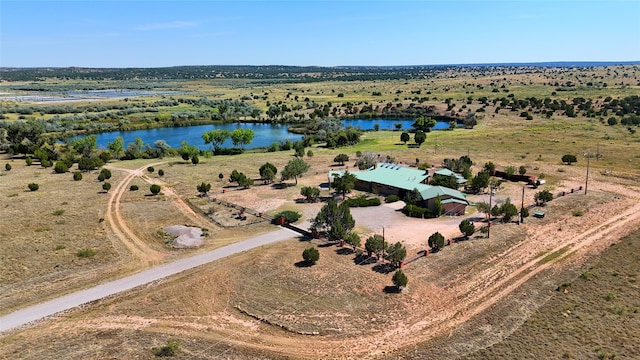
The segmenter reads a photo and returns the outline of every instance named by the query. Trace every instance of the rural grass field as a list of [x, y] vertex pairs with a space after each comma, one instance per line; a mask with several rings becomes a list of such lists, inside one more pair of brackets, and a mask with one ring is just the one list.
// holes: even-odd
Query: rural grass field
[[[309, 172], [284, 187], [261, 183], [257, 169], [268, 160], [280, 171], [293, 156], [293, 151], [269, 152], [254, 150], [241, 155], [202, 157], [196, 166], [177, 157], [110, 162], [112, 190], [105, 194], [95, 171], [84, 173], [82, 181], [74, 181], [71, 172], [58, 175], [36, 163], [28, 167], [23, 158], [0, 154], [0, 242], [2, 260], [0, 307], [2, 314], [167, 262], [224, 246], [275, 229], [266, 221], [237, 221], [237, 211], [219, 206], [209, 199], [221, 199], [271, 216], [282, 210], [297, 210], [309, 221], [323, 204], [301, 202], [300, 187], [326, 184], [328, 170], [341, 169], [332, 160], [339, 152], [350, 155], [346, 166], [351, 170], [358, 151], [388, 156], [405, 165], [428, 164], [440, 166], [444, 159], [470, 155], [474, 174], [489, 160], [500, 168], [524, 166], [531, 176], [545, 175], [546, 188], [556, 193], [585, 185], [587, 152], [603, 154], [590, 160], [589, 193], [564, 196], [545, 206], [545, 219], [528, 218], [523, 225], [497, 225], [488, 239], [478, 235], [406, 266], [409, 285], [400, 295], [385, 292], [392, 278], [345, 249], [296, 238], [233, 256], [85, 306], [24, 329], [2, 335], [3, 358], [154, 358], [153, 350], [171, 339], [180, 340], [180, 357], [189, 358], [426, 358], [514, 358], [564, 357], [569, 358], [638, 357], [632, 345], [640, 341], [636, 281], [640, 263], [635, 255], [640, 224], [634, 212], [638, 205], [640, 173], [640, 137], [623, 126], [610, 126], [596, 118], [537, 115], [526, 121], [519, 113], [488, 105], [474, 129], [430, 132], [420, 148], [409, 147], [400, 141], [401, 131], [366, 131], [357, 145], [332, 150], [313, 144]], [[307, 97], [313, 102], [365, 102], [383, 107], [388, 102], [407, 104], [417, 89], [431, 99], [424, 103], [446, 111], [445, 98], [452, 98], [458, 113], [481, 108], [475, 100], [482, 96], [546, 97], [561, 84], [584, 77], [609, 86], [578, 87], [569, 91], [558, 91], [554, 98], [583, 96], [597, 103], [607, 96], [622, 97], [639, 94], [636, 66], [512, 74], [445, 73], [429, 80], [358, 82], [325, 81], [297, 84], [255, 84], [250, 81], [197, 81], [180, 83], [181, 89], [197, 91], [197, 96], [237, 98], [268, 93], [269, 100], [293, 104]], [[188, 225], [206, 229], [205, 245], [195, 249], [175, 249], [167, 245], [163, 226]], [[313, 267], [300, 266], [302, 250], [312, 245], [318, 248], [322, 259]], [[505, 183], [494, 199], [511, 198], [517, 205], [523, 184]], [[406, 232], [409, 256], [421, 250], [429, 234]], [[234, 169], [256, 180], [251, 189], [241, 189], [227, 180]], [[204, 181], [213, 185], [208, 198], [199, 197], [195, 187]], [[576, 154], [579, 162], [565, 166], [560, 160], [563, 154]], [[378, 232], [379, 228], [355, 224], [363, 235]], [[162, 185], [162, 193], [152, 197], [148, 188], [153, 182]], [[183, 104], [160, 112], [187, 111], [192, 107]], [[95, 251], [93, 257], [78, 256], [83, 248]], [[532, 203], [535, 190], [527, 190], [525, 203]], [[159, 97], [128, 100], [137, 103], [163, 99]], [[41, 188], [33, 193], [26, 186], [35, 181]], [[9, 122], [18, 119], [17, 114], [7, 114]], [[257, 107], [267, 110], [265, 102], [255, 102]], [[129, 185], [138, 185], [139, 191], [129, 191]]]

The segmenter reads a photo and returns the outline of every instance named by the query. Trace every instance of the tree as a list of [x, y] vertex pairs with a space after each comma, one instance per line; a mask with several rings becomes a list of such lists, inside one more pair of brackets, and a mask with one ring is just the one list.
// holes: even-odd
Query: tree
[[39, 189], [39, 185], [36, 183], [29, 183], [28, 186], [29, 190], [33, 192], [33, 191], [37, 191]]
[[459, 228], [463, 235], [467, 238], [472, 235], [475, 231], [475, 225], [467, 219], [463, 219], [459, 225]]
[[272, 182], [275, 177], [277, 173], [277, 168], [272, 164], [268, 162], [264, 164], [259, 168], [259, 173], [261, 177], [264, 181]]
[[501, 208], [501, 212], [503, 216], [503, 222], [509, 222], [514, 216], [518, 215], [518, 211], [515, 205], [510, 202], [508, 198], [507, 200], [508, 201], [504, 203]]
[[343, 153], [336, 155], [333, 160], [335, 162], [340, 164], [340, 166], [344, 166], [344, 163], [348, 161], [349, 161], [349, 156], [346, 154]]
[[73, 139], [71, 145], [75, 151], [84, 156], [91, 157], [92, 153], [97, 147], [97, 135], [89, 135], [87, 136]]
[[436, 252], [443, 248], [445, 240], [443, 235], [441, 233], [437, 232], [433, 234], [428, 238], [428, 246], [433, 250], [431, 251]]
[[355, 165], [359, 168], [357, 169], [363, 170], [371, 168], [375, 166], [376, 162], [376, 156], [371, 152], [364, 152], [366, 153], [360, 155], [357, 159]]
[[311, 247], [305, 249], [302, 254], [304, 261], [308, 263], [309, 264], [313, 265], [319, 260], [320, 256], [319, 252], [315, 247]]
[[196, 154], [195, 154], [191, 157], [191, 161], [193, 165], [197, 165], [199, 162], [199, 156]]
[[547, 190], [543, 190], [539, 192], [537, 192], [534, 196], [534, 200], [537, 202], [542, 202], [543, 206], [546, 202], [553, 200], [553, 194]]
[[199, 151], [198, 147], [189, 144], [185, 141], [183, 141], [182, 140], [180, 149], [178, 151], [181, 156], [183, 160], [187, 161], [195, 156], [198, 156], [199, 152]]
[[149, 173], [153, 173], [155, 171], [154, 167], [150, 166], [148, 168], [147, 166], [147, 170]]
[[404, 198], [403, 201], [408, 205], [416, 205], [420, 202], [423, 201], [422, 195], [420, 193], [417, 188], [415, 188], [409, 192], [406, 193]]
[[527, 171], [526, 167], [523, 165], [522, 164], [519, 168], [519, 175], [525, 175]]
[[298, 157], [302, 158], [304, 155], [304, 145], [302, 142], [298, 141], [295, 141], [293, 145], [294, 152], [296, 157]]
[[564, 154], [561, 159], [563, 163], [567, 163], [565, 164], [570, 165], [573, 163], [577, 162], [577, 159], [575, 155], [569, 154]]
[[396, 242], [396, 243], [392, 245], [388, 248], [386, 252], [385, 257], [391, 264], [393, 266], [397, 267], [406, 257], [407, 253], [406, 249], [400, 242]]
[[495, 171], [495, 164], [492, 162], [488, 162], [484, 164], [484, 170], [488, 172], [490, 175], [494, 173]]
[[106, 192], [108, 192], [111, 188], [111, 184], [108, 182], [106, 182], [102, 184], [102, 189]]
[[120, 159], [120, 157], [122, 157], [124, 150], [124, 138], [121, 136], [119, 136], [114, 139], [114, 141], [107, 144], [107, 147], [111, 153], [112, 153], [115, 158]]
[[103, 168], [100, 172], [98, 178], [99, 181], [103, 181], [111, 178], [112, 176], [111, 170]]
[[211, 188], [211, 184], [209, 183], [202, 182], [201, 184], [197, 185], [197, 191], [203, 195], [201, 196], [206, 196], [208, 192], [209, 192]]
[[297, 178], [310, 169], [310, 165], [305, 162], [302, 158], [295, 158], [290, 160], [283, 170], [281, 175], [283, 180], [287, 180], [293, 178], [295, 179], [295, 183], [297, 186]]
[[54, 172], [60, 174], [62, 173], [66, 173], [68, 170], [68, 165], [63, 161], [57, 161], [55, 164], [54, 168]]
[[213, 130], [203, 133], [202, 136], [203, 139], [206, 145], [207, 144], [211, 143], [214, 151], [220, 148], [221, 145], [229, 138], [231, 134], [228, 130], [224, 129], [217, 129]]
[[508, 166], [505, 168], [505, 172], [507, 176], [509, 179], [515, 174], [516, 170], [514, 166]]
[[27, 158], [26, 156], [25, 162], [27, 166], [31, 166], [33, 162], [32, 158], [29, 155]]
[[161, 139], [159, 140], [154, 141], [153, 146], [157, 153], [158, 157], [163, 158], [167, 152], [172, 147], [164, 140]]
[[243, 150], [245, 145], [247, 145], [251, 143], [255, 135], [252, 129], [245, 128], [239, 128], [232, 131], [230, 135], [234, 146], [239, 145]]
[[481, 170], [476, 176], [475, 175], [471, 181], [471, 188], [475, 191], [477, 192], [482, 191], [489, 185], [490, 177], [490, 173], [485, 170]]
[[421, 116], [417, 118], [416, 119], [412, 126], [416, 131], [420, 131], [429, 132], [437, 123], [437, 121], [429, 117], [425, 117]]
[[354, 251], [355, 251], [356, 247], [359, 247], [361, 244], [361, 240], [358, 234], [354, 232], [348, 232], [343, 238], [345, 242], [346, 243], [352, 246]]
[[417, 145], [419, 146], [426, 141], [426, 133], [425, 133], [422, 131], [417, 131], [414, 136], [414, 140]]
[[159, 194], [161, 190], [161, 186], [156, 184], [152, 184], [150, 187], [150, 192], [154, 195], [155, 195]]
[[83, 177], [82, 172], [78, 171], [77, 171], [73, 173], [73, 179], [74, 181], [78, 181], [82, 180]]
[[410, 136], [409, 133], [405, 132], [402, 132], [400, 136], [400, 141], [401, 141], [405, 144], [410, 140]]
[[158, 172], [159, 177], [160, 176], [164, 176], [164, 170], [160, 169]]
[[331, 182], [331, 187], [335, 189], [337, 193], [342, 194], [344, 200], [345, 196], [346, 198], [346, 193], [350, 192], [354, 189], [357, 178], [354, 174], [350, 173], [347, 169], [342, 175], [336, 174], [333, 175], [334, 179], [332, 183]]
[[475, 203], [476, 209], [480, 212], [484, 213], [488, 215], [490, 212], [490, 208], [488, 203], [481, 201]]
[[320, 194], [320, 189], [316, 187], [308, 186], [306, 186], [301, 188], [300, 194], [304, 196], [305, 196], [307, 202], [315, 202], [318, 198]]
[[350, 232], [355, 226], [355, 221], [351, 215], [349, 206], [345, 203], [337, 204], [335, 200], [331, 199], [322, 208], [313, 220], [310, 228], [312, 232], [316, 232], [327, 236], [329, 240], [336, 241], [342, 239], [346, 233]]
[[371, 236], [366, 240], [365, 245], [365, 250], [366, 250], [369, 257], [371, 257], [374, 252], [379, 258], [379, 256], [386, 246], [386, 245], [382, 236], [378, 234], [376, 234]]
[[397, 270], [394, 274], [392, 278], [393, 283], [397, 288], [400, 291], [406, 286], [408, 282], [408, 278], [407, 277], [402, 270]]

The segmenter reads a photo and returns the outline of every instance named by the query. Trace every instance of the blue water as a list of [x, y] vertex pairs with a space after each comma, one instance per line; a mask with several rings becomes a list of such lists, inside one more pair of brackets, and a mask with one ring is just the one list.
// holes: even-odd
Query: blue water
[[[108, 143], [113, 142], [116, 137], [121, 136], [124, 138], [125, 148], [129, 143], [134, 142], [135, 138], [140, 137], [144, 143], [152, 146], [156, 140], [164, 140], [173, 148], [180, 148], [181, 142], [186, 140], [190, 145], [194, 145], [203, 150], [212, 150], [212, 144], [205, 144], [202, 138], [202, 134], [208, 131], [216, 129], [226, 129], [230, 131], [239, 128], [248, 128], [254, 131], [255, 136], [251, 144], [246, 146], [247, 149], [262, 147], [267, 147], [274, 142], [289, 139], [293, 141], [302, 139], [302, 135], [289, 133], [286, 125], [274, 124], [248, 123], [232, 124], [200, 125], [196, 126], [161, 128], [146, 129], [140, 130], [107, 132], [96, 134], [97, 138], [97, 144], [99, 148], [106, 148]], [[234, 147], [230, 138], [221, 147], [229, 148]]]
[[[351, 126], [354, 127], [358, 127], [362, 130], [373, 130], [376, 123], [380, 125], [380, 130], [396, 130], [395, 123], [401, 123], [403, 127], [399, 130], [409, 130], [413, 127], [410, 126], [415, 122], [415, 119], [351, 119], [349, 120], [341, 120], [345, 127]], [[449, 129], [449, 123], [445, 122], [437, 122], [433, 130]]]

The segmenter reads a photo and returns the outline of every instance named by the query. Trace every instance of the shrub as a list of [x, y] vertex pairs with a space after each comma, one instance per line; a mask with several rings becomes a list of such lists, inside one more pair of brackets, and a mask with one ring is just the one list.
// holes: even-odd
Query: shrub
[[158, 172], [159, 177], [160, 176], [164, 176], [164, 170], [160, 169]]
[[394, 274], [392, 278], [392, 280], [395, 286], [399, 289], [401, 289], [406, 286], [408, 282], [408, 278], [407, 277], [402, 270], [397, 270]]
[[73, 173], [73, 177], [74, 181], [78, 181], [82, 180], [83, 177], [82, 172], [78, 171], [77, 171]]
[[104, 184], [103, 182], [102, 189], [106, 192], [108, 192], [111, 188], [111, 184], [109, 182], [105, 182]]
[[55, 216], [62, 216], [60, 215], [64, 214], [65, 210], [63, 209], [57, 209], [52, 212], [52, 214]]
[[31, 166], [33, 162], [33, 159], [31, 157], [27, 157], [25, 160], [27, 166]]
[[416, 205], [409, 204], [404, 207], [402, 211], [405, 215], [412, 217], [421, 218], [430, 218], [434, 217], [432, 212], [429, 209], [420, 207]]
[[385, 203], [391, 203], [399, 201], [399, 196], [397, 195], [388, 195], [385, 199]]
[[108, 169], [101, 169], [100, 174], [103, 175], [104, 178], [102, 179], [110, 179], [112, 175], [110, 170]]
[[573, 216], [578, 217], [585, 215], [583, 214], [585, 213], [581, 210], [574, 210], [572, 213]]
[[178, 340], [173, 339], [169, 339], [166, 344], [162, 347], [158, 348], [154, 350], [154, 354], [159, 357], [170, 357], [175, 355], [178, 353], [180, 344]]
[[39, 185], [36, 183], [29, 183], [28, 186], [29, 190], [32, 191], [37, 191], [39, 189]]
[[311, 247], [304, 250], [302, 255], [304, 260], [308, 263], [313, 265], [314, 264], [319, 260], [320, 255], [318, 250], [314, 247]]
[[349, 207], [361, 207], [378, 206], [382, 203], [381, 202], [379, 198], [367, 198], [366, 195], [362, 195], [357, 197], [348, 199], [344, 201]]
[[286, 210], [274, 215], [274, 218], [273, 222], [277, 224], [277, 220], [281, 217], [283, 217], [286, 219], [287, 223], [292, 223], [300, 219], [301, 215], [301, 214], [295, 211], [287, 210]]
[[153, 173], [155, 171], [154, 167], [150, 166], [148, 168], [147, 166], [147, 170], [149, 173]]
[[68, 166], [66, 162], [62, 161], [57, 161], [55, 164], [54, 168], [54, 172], [59, 174], [63, 173], [66, 173], [68, 170]]
[[92, 249], [86, 248], [82, 249], [80, 249], [76, 254], [78, 257], [83, 258], [90, 258], [96, 255], [96, 251]]
[[131, 185], [130, 187], [130, 191], [135, 191], [139, 190], [139, 186], [137, 185]]
[[154, 195], [156, 195], [160, 193], [161, 189], [160, 185], [154, 184], [150, 186], [150, 192]]
[[12, 168], [11, 164], [7, 163], [5, 165], [5, 169], [6, 171], [10, 171]]

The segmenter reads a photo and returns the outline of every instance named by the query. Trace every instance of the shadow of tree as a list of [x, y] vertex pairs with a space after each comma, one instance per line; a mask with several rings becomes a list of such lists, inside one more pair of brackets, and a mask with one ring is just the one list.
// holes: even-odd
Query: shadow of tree
[[396, 294], [401, 292], [402, 290], [396, 286], [385, 286], [383, 290], [384, 293], [392, 294]]
[[377, 262], [377, 260], [375, 257], [371, 257], [365, 254], [361, 254], [354, 257], [354, 263], [357, 265], [367, 265], [372, 264]]
[[354, 253], [353, 249], [349, 248], [343, 247], [336, 250], [336, 254], [341, 255], [349, 255]]
[[388, 274], [392, 272], [396, 269], [395, 267], [388, 263], [384, 263], [380, 264], [374, 265], [372, 269], [377, 272], [383, 274]]
[[313, 263], [303, 260], [295, 263], [294, 265], [299, 268], [305, 268], [310, 267], [314, 265]]

